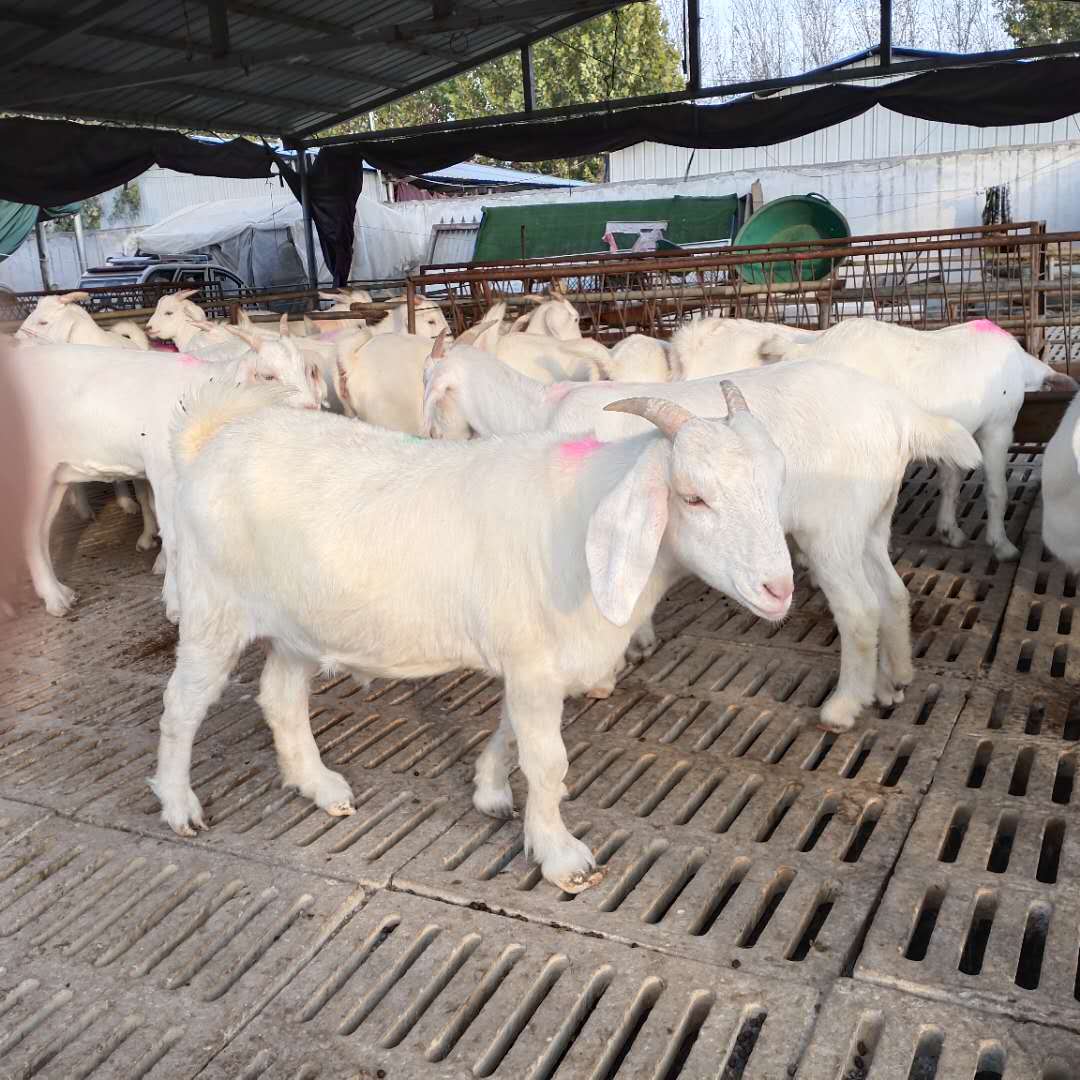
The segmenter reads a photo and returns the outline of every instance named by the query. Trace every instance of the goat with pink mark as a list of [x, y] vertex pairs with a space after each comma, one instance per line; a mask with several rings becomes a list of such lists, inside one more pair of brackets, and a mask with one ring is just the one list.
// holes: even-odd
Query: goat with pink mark
[[618, 663], [633, 631], [677, 578], [692, 572], [772, 621], [786, 615], [792, 592], [791, 564], [778, 517], [784, 470], [782, 455], [733, 387], [723, 386], [729, 417], [703, 420], [677, 405], [651, 398], [616, 401], [610, 407], [640, 418], [645, 434], [605, 445], [544, 434], [463, 444], [411, 439], [342, 417], [277, 408], [273, 392], [213, 386], [189, 401], [175, 433], [181, 621], [176, 667], [165, 692], [158, 766], [153, 784], [166, 822], [183, 836], [206, 826], [188, 775], [193, 738], [245, 647], [257, 637], [270, 643], [258, 698], [273, 734], [284, 781], [332, 815], [353, 813], [352, 793], [344, 777], [324, 767], [308, 721], [309, 680], [318, 669], [349, 671], [359, 678], [422, 678], [463, 667], [482, 670], [505, 679], [503, 720], [476, 763], [474, 803], [481, 812], [503, 818], [513, 814], [509, 751], [515, 739], [528, 786], [524, 842], [549, 882], [574, 893], [596, 881], [594, 854], [564, 826], [559, 808], [568, 761], [560, 730], [563, 699], [592, 685]]
[[[954, 420], [929, 414], [886, 384], [833, 364], [809, 361], [733, 373], [731, 377], [788, 462], [780, 505], [783, 526], [808, 562], [832, 609], [841, 637], [841, 671], [836, 689], [820, 711], [823, 724], [838, 730], [852, 727], [861, 709], [876, 700], [885, 706], [899, 702], [913, 677], [907, 589], [893, 567], [888, 550], [891, 519], [904, 469], [912, 459], [923, 458], [972, 469], [979, 461], [978, 448], [969, 434]], [[621, 397], [663, 397], [700, 416], [722, 416], [727, 411], [721, 378], [658, 384], [609, 383], [545, 386], [509, 370], [497, 360], [474, 350], [455, 348], [443, 359], [436, 347], [425, 374], [425, 428], [431, 437], [459, 438], [544, 430], [572, 434], [591, 430], [599, 439], [621, 438], [641, 431], [639, 418], [607, 414], [605, 406]], [[614, 686], [614, 667], [593, 690], [601, 695]], [[637, 648], [647, 647], [653, 631], [645, 624], [637, 635]]]
[[169, 446], [170, 420], [184, 394], [209, 383], [228, 384], [273, 381], [288, 389], [291, 403], [316, 410], [325, 398], [325, 386], [317, 369], [306, 364], [290, 342], [266, 342], [240, 360], [216, 363], [168, 353], [149, 361], [143, 353], [117, 349], [63, 345], [36, 345], [12, 350], [7, 362], [26, 412], [35, 453], [32, 467], [30, 523], [25, 537], [25, 551], [35, 590], [52, 615], [65, 615], [77, 597], [71, 589], [58, 580], [49, 551], [50, 528], [69, 484], [84, 481], [102, 481], [145, 476], [153, 489], [164, 558], [164, 594], [169, 618], [178, 619], [174, 571], [175, 558], [174, 473]]

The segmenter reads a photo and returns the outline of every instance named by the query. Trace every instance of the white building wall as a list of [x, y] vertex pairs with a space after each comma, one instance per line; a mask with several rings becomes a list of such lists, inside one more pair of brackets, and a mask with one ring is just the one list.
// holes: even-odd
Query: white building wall
[[947, 124], [903, 116], [877, 106], [860, 116], [800, 138], [767, 146], [720, 150], [693, 150], [648, 142], [609, 154], [609, 180], [615, 182], [707, 175], [782, 166], [801, 166], [1003, 148], [1030, 147], [1080, 140], [1080, 114], [1047, 124], [984, 128]]

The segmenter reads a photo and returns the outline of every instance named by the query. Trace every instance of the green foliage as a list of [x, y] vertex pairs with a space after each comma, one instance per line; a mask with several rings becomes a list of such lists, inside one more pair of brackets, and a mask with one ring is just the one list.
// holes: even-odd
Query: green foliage
[[141, 195], [139, 187], [136, 183], [132, 182], [125, 185], [118, 190], [112, 204], [111, 216], [114, 220], [133, 222], [137, 220], [141, 207]]
[[1080, 5], [1059, 0], [999, 0], [1001, 17], [1009, 34], [1020, 47], [1061, 42], [1080, 39]]
[[[94, 196], [81, 201], [81, 215], [84, 229], [90, 230], [100, 228], [103, 214], [100, 196]], [[48, 223], [48, 227], [58, 232], [69, 233], [74, 231], [74, 216], [65, 216], [54, 220]]]
[[[685, 86], [678, 51], [670, 40], [659, 8], [654, 4], [639, 4], [613, 11], [532, 46], [537, 109], [679, 90]], [[378, 110], [375, 115], [378, 129], [415, 126], [520, 111], [524, 106], [520, 57], [514, 53]], [[599, 156], [558, 162], [494, 162], [535, 171], [550, 171], [585, 180], [602, 180], [603, 162]], [[340, 134], [370, 130], [366, 115], [325, 133]]]

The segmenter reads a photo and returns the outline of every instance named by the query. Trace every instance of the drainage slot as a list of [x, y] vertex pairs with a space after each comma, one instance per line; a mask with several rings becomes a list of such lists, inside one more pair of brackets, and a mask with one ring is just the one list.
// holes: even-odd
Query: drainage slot
[[707, 852], [700, 848], [694, 848], [685, 866], [678, 876], [657, 897], [642, 917], [642, 921], [647, 924], [655, 924], [660, 922], [697, 874], [707, 857]]
[[968, 806], [962, 805], [955, 809], [939, 850], [938, 860], [945, 863], [955, 863], [961, 850], [971, 819], [971, 811]]
[[991, 1044], [981, 1048], [979, 1056], [975, 1075], [973, 1080], [1003, 1080], [1005, 1073], [1006, 1058], [1003, 1049], [997, 1044]]
[[1026, 796], [1030, 778], [1031, 770], [1034, 759], [1034, 748], [1026, 747], [1018, 753], [1010, 781], [1009, 794], [1018, 797]]
[[806, 921], [795, 944], [786, 955], [786, 959], [795, 962], [802, 962], [809, 954], [834, 907], [835, 893], [833, 887], [829, 886], [820, 891], [817, 902], [810, 916]]
[[895, 787], [903, 775], [909, 763], [915, 744], [913, 738], [907, 737], [901, 741], [896, 756], [888, 773], [882, 782], [885, 787]]
[[766, 890], [754, 921], [745, 929], [736, 942], [738, 948], [749, 949], [754, 947], [768, 926], [795, 878], [795, 871], [783, 867], [776, 874]]
[[759, 843], [766, 843], [772, 838], [801, 792], [801, 786], [792, 784], [787, 787], [770, 812], [766, 821], [755, 839]]
[[1062, 635], [1069, 635], [1071, 632], [1071, 628], [1073, 613], [1073, 608], [1069, 605], [1064, 605], [1060, 610], [1058, 624], [1058, 633]]
[[809, 829], [804, 835], [798, 846], [798, 851], [805, 853], [813, 850], [835, 816], [838, 804], [837, 797], [830, 794], [824, 798]]
[[550, 958], [524, 998], [507, 1021], [500, 1029], [494, 1041], [473, 1068], [474, 1075], [484, 1077], [491, 1075], [497, 1068], [560, 978], [569, 967], [568, 957], [561, 955], [555, 955]]
[[1018, 821], [1017, 815], [1011, 813], [1004, 813], [1000, 817], [986, 867], [988, 871], [997, 874], [1005, 873], [1010, 862]]
[[822, 737], [813, 751], [803, 765], [805, 771], [816, 771], [822, 764], [837, 741], [836, 733], [826, 732]]
[[619, 1028], [612, 1037], [602, 1059], [591, 1075], [592, 1080], [613, 1080], [617, 1075], [664, 989], [664, 983], [658, 978], [650, 977], [643, 985], [630, 1009], [626, 1014]]
[[1052, 655], [1051, 668], [1050, 673], [1052, 678], [1060, 678], [1065, 675], [1068, 652], [1068, 645], [1061, 644], [1055, 647]]
[[1050, 905], [1043, 903], [1034, 903], [1029, 909], [1015, 980], [1016, 985], [1024, 989], [1032, 990], [1037, 989], [1039, 985], [1051, 910]]
[[695, 991], [692, 1001], [673, 1035], [672, 1041], [654, 1076], [654, 1080], [674, 1080], [681, 1075], [692, 1050], [715, 1001], [714, 993], [705, 991]]
[[938, 886], [932, 886], [925, 895], [917, 916], [912, 933], [904, 954], [906, 959], [919, 963], [925, 959], [945, 895], [944, 890]]
[[1063, 756], [1059, 761], [1052, 791], [1052, 802], [1061, 805], [1066, 805], [1070, 803], [1074, 787], [1075, 773], [1075, 763], [1071, 757]]
[[908, 1080], [935, 1080], [944, 1042], [944, 1033], [938, 1028], [928, 1028], [921, 1032], [908, 1075]]
[[997, 909], [997, 894], [982, 889], [977, 896], [968, 932], [966, 936], [958, 968], [962, 973], [973, 976], [981, 973], [984, 957]]
[[505, 948], [477, 986], [438, 1035], [433, 1040], [425, 1052], [426, 1059], [431, 1062], [442, 1061], [449, 1055], [465, 1032], [478, 1016], [526, 951], [524, 946], [515, 943]]
[[1045, 706], [1040, 703], [1034, 703], [1029, 706], [1025, 726], [1025, 734], [1034, 735], [1040, 735], [1045, 717]]
[[841, 771], [840, 776], [849, 779], [854, 778], [864, 766], [876, 741], [876, 736], [873, 732], [869, 732], [861, 739], [853, 756]]
[[617, 910], [626, 898], [641, 881], [652, 867], [668, 848], [670, 844], [665, 840], [656, 840], [629, 866], [618, 883], [599, 905], [599, 911], [610, 912]]
[[928, 687], [924, 700], [914, 721], [915, 726], [923, 726], [927, 723], [940, 694], [940, 688], [936, 683]]
[[1060, 819], [1050, 819], [1045, 827], [1036, 875], [1038, 881], [1050, 884], [1056, 883], [1065, 833], [1065, 822]]
[[883, 1026], [883, 1015], [879, 1012], [869, 1012], [862, 1015], [848, 1051], [845, 1068], [841, 1075], [846, 1080], [865, 1080], [870, 1074]]
[[562, 1026], [550, 1042], [544, 1054], [526, 1080], [548, 1080], [556, 1073], [608, 988], [614, 976], [614, 970], [609, 966], [605, 965], [595, 973], [575, 1002]]
[[1017, 672], [1026, 673], [1031, 670], [1033, 654], [1034, 654], [1034, 643], [1030, 641], [1023, 641], [1021, 646], [1017, 661]]
[[1061, 737], [1066, 741], [1076, 741], [1080, 740], [1080, 699], [1074, 699], [1069, 708]]
[[974, 759], [965, 785], [971, 789], [981, 788], [985, 780], [987, 769], [993, 753], [993, 743], [989, 741], [983, 741], [978, 745]]
[[1030, 632], [1037, 631], [1041, 623], [1042, 613], [1042, 602], [1033, 602], [1029, 607], [1029, 613], [1025, 629]]
[[883, 803], [877, 800], [873, 800], [866, 806], [840, 860], [845, 863], [855, 863], [860, 859], [870, 838], [874, 831], [883, 811]]
[[746, 807], [763, 782], [760, 776], [752, 776], [746, 780], [723, 814], [714, 827], [716, 833], [722, 834], [728, 831]]
[[741, 1024], [725, 1062], [724, 1067], [720, 1074], [719, 1080], [742, 1080], [768, 1014], [765, 1009], [759, 1006], [753, 1006], [744, 1011]]
[[726, 876], [717, 894], [690, 926], [689, 933], [694, 936], [702, 936], [712, 928], [734, 896], [752, 865], [749, 859], [737, 858]]

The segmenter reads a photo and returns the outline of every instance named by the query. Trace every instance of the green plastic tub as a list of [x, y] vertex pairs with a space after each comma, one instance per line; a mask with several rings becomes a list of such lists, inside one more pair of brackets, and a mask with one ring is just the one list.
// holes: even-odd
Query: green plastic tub
[[[842, 239], [851, 235], [848, 223], [842, 213], [819, 193], [809, 193], [805, 195], [778, 198], [767, 203], [747, 220], [734, 239], [733, 246], [749, 246], [780, 243], [799, 243], [801, 251], [812, 250], [821, 239]], [[740, 275], [747, 283], [762, 284], [771, 279], [775, 283], [792, 283], [800, 272], [803, 281], [816, 281], [826, 277], [844, 260], [823, 258], [798, 262], [775, 261], [768, 263], [748, 263], [738, 267]]]

